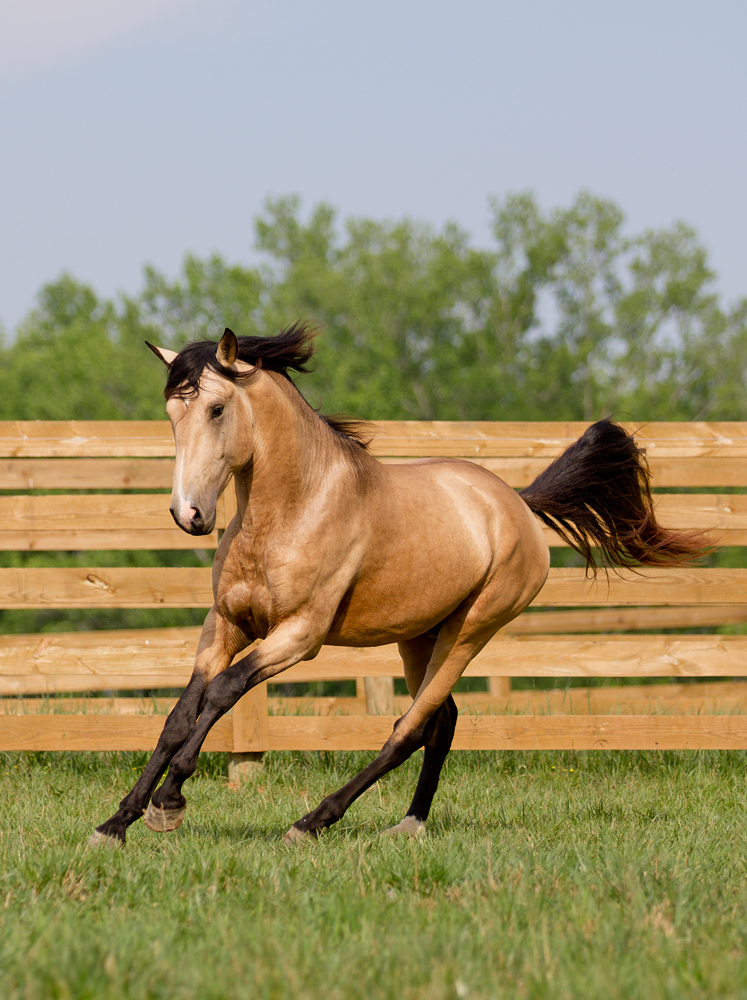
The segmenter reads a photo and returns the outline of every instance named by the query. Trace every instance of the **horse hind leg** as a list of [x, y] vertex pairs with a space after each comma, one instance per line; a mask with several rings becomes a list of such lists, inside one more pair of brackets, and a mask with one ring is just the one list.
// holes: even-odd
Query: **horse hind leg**
[[424, 834], [430, 810], [438, 785], [442, 768], [451, 747], [455, 731], [458, 711], [453, 698], [450, 694], [431, 721], [430, 731], [426, 736], [423, 763], [412, 802], [404, 818], [397, 824], [384, 831], [383, 836], [419, 836]]
[[[375, 760], [338, 791], [326, 797], [318, 807], [298, 820], [285, 835], [286, 842], [301, 840], [310, 834], [314, 836], [341, 819], [354, 801], [384, 775], [399, 766], [421, 747], [431, 744], [427, 767], [421, 775], [411, 807], [427, 815], [435, 792], [442, 765], [450, 747], [456, 721], [456, 706], [448, 707], [442, 717], [442, 711], [451, 697], [451, 691], [469, 663], [496, 631], [522, 611], [540, 589], [542, 581], [528, 585], [520, 580], [524, 594], [510, 595], [510, 600], [499, 592], [504, 580], [499, 580], [489, 589], [479, 591], [463, 602], [441, 625], [413, 704], [395, 725], [394, 730]], [[424, 820], [416, 816], [404, 824], [403, 832], [416, 832]], [[419, 674], [412, 672], [413, 683]], [[439, 721], [444, 728], [438, 733]]]
[[[438, 785], [442, 768], [452, 743], [458, 711], [453, 699], [450, 694], [432, 720], [426, 737], [423, 762], [414, 797], [405, 817], [397, 824], [384, 831], [382, 836], [419, 836], [424, 834], [429, 813]], [[434, 631], [398, 645], [403, 662], [408, 690], [412, 697], [416, 696], [425, 675], [426, 668], [434, 649], [438, 633]]]
[[[411, 810], [399, 826], [398, 833], [416, 834], [423, 829], [438, 782], [441, 769], [451, 743], [456, 719], [456, 706], [450, 698], [451, 687], [444, 691], [437, 703], [422, 699], [422, 682], [430, 665], [440, 636], [429, 634], [400, 645], [409, 691], [417, 697], [409, 710], [395, 725], [394, 730], [375, 760], [338, 791], [326, 797], [317, 808], [300, 819], [289, 829], [284, 838], [287, 843], [302, 840], [310, 835], [314, 836], [341, 819], [351, 804], [378, 780], [401, 764], [422, 747], [428, 747]], [[470, 653], [462, 653], [463, 663], [453, 671], [453, 685], [471, 657]], [[416, 814], [410, 815], [414, 807]]]

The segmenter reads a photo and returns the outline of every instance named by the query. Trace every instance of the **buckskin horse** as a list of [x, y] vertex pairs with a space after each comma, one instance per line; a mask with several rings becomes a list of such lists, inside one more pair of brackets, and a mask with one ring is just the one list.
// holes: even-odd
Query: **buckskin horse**
[[[193, 774], [202, 744], [214, 723], [252, 688], [300, 661], [314, 658], [324, 644], [356, 647], [397, 642], [412, 702], [375, 759], [354, 778], [294, 824], [284, 837], [290, 841], [314, 835], [338, 821], [365, 790], [423, 746], [422, 768], [407, 816], [387, 832], [414, 835], [423, 831], [455, 729], [457, 709], [450, 692], [468, 664], [498, 630], [528, 607], [544, 584], [551, 559], [539, 520], [555, 529], [596, 571], [595, 550], [604, 565], [688, 563], [701, 551], [697, 536], [665, 529], [656, 522], [645, 455], [621, 426], [607, 419], [594, 424], [524, 490], [517, 492], [492, 473], [465, 460], [433, 458], [383, 466], [367, 450], [362, 425], [319, 415], [301, 396], [289, 374], [308, 371], [314, 329], [298, 322], [276, 337], [237, 337], [227, 329], [219, 342], [195, 342], [177, 353], [148, 345], [167, 367], [166, 406], [177, 448], [170, 513], [183, 531], [200, 536], [214, 529], [218, 497], [233, 476], [238, 510], [219, 543], [213, 569], [214, 602], [204, 624], [190, 681], [167, 719], [152, 758], [114, 815], [95, 830], [91, 843], [124, 843], [127, 827], [143, 815], [148, 828], [161, 832], [177, 829], [185, 815], [184, 781]], [[232, 661], [258, 639], [262, 640], [242, 658]]]

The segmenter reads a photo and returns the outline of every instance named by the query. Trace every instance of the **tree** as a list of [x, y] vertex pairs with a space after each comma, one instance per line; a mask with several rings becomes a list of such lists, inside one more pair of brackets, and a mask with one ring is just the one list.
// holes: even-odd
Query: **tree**
[[56, 282], [46, 285], [39, 294], [37, 306], [22, 323], [15, 343], [2, 351], [0, 413], [1, 419], [86, 419], [151, 418], [162, 415], [162, 376], [155, 366], [149, 365], [143, 351], [143, 340], [155, 335], [153, 329], [143, 325], [136, 302], [125, 300], [119, 312], [111, 302], [99, 300], [91, 288], [64, 274]]
[[543, 216], [532, 197], [524, 195], [493, 204], [495, 233], [501, 261], [509, 262], [514, 284], [545, 306], [542, 323], [537, 316], [516, 348], [518, 385], [524, 386], [524, 418], [595, 419], [605, 413], [624, 412], [638, 419], [694, 419], [714, 415], [738, 419], [747, 412], [737, 387], [744, 386], [744, 362], [727, 367], [726, 359], [736, 362], [745, 336], [745, 303], [725, 313], [712, 289], [714, 276], [707, 263], [707, 255], [693, 230], [682, 223], [629, 238], [623, 235], [623, 215], [613, 203], [582, 193], [569, 209], [558, 209]]
[[256, 245], [264, 260], [258, 268], [187, 255], [180, 275], [172, 280], [148, 266], [141, 295], [112, 302], [99, 299], [92, 289], [65, 275], [41, 290], [37, 306], [22, 323], [16, 342], [2, 351], [0, 414], [6, 417], [162, 417], [162, 371], [143, 350], [145, 338], [176, 348], [194, 339], [216, 339], [227, 325], [240, 334], [271, 335], [299, 317], [320, 324], [316, 373], [300, 383], [314, 405], [373, 419], [594, 419], [605, 414], [629, 415], [633, 419], [739, 419], [747, 416], [747, 300], [725, 310], [714, 290], [714, 277], [695, 231], [683, 224], [627, 236], [622, 212], [614, 203], [582, 192], [569, 207], [545, 212], [527, 192], [491, 202], [493, 246], [478, 249], [454, 223], [437, 228], [408, 219], [386, 222], [354, 217], [340, 224], [332, 207], [319, 203], [304, 219], [298, 197], [269, 201], [256, 223]]
[[228, 326], [238, 334], [248, 334], [256, 331], [260, 317], [263, 277], [258, 271], [238, 265], [229, 265], [217, 254], [204, 261], [187, 254], [184, 261], [182, 277], [170, 282], [150, 265], [145, 268], [145, 286], [139, 300], [143, 313], [158, 326], [162, 342], [176, 349], [191, 341], [216, 338]]

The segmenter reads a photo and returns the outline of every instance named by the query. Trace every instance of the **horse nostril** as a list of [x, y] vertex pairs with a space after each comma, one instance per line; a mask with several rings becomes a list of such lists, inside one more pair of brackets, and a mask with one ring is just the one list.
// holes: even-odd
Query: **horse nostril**
[[203, 523], [203, 519], [200, 510], [194, 507], [191, 510], [191, 515], [190, 522], [193, 527], [198, 528], [202, 527]]

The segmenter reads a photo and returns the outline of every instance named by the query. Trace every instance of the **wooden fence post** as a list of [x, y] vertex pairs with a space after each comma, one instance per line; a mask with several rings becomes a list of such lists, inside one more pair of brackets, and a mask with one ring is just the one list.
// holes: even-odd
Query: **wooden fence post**
[[395, 715], [394, 698], [394, 687], [393, 678], [387, 677], [367, 677], [362, 680], [366, 701], [366, 710], [368, 715], [381, 715], [390, 716]]
[[229, 754], [228, 776], [231, 783], [240, 784], [246, 778], [261, 770], [264, 752], [269, 749], [267, 683], [265, 682], [254, 688], [240, 699], [232, 711], [233, 735], [233, 753]]
[[491, 697], [498, 698], [508, 698], [511, 693], [511, 679], [508, 677], [496, 676], [488, 677], [488, 691]]

